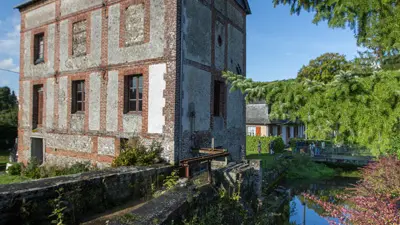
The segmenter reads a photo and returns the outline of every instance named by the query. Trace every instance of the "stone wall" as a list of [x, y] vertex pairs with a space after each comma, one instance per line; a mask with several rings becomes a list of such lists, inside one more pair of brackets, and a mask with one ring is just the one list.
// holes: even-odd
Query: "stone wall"
[[211, 148], [211, 138], [215, 137], [215, 146], [221, 146], [231, 152], [231, 160], [240, 161], [241, 157], [240, 149], [245, 143], [245, 108], [244, 97], [240, 91], [230, 92], [230, 86], [225, 84], [224, 95], [221, 99], [222, 115], [216, 116], [214, 112], [214, 85], [216, 81], [225, 82], [221, 75], [223, 70], [229, 70], [235, 73], [246, 74], [245, 65], [245, 44], [246, 34], [245, 30], [246, 14], [234, 1], [228, 0], [202, 1], [198, 0], [184, 0], [182, 12], [183, 22], [182, 32], [184, 40], [182, 42], [183, 55], [182, 86], [182, 131], [180, 157], [192, 157], [191, 148]]
[[[179, 123], [174, 116], [179, 108], [176, 101], [178, 81], [177, 69], [177, 0], [156, 0], [142, 1], [120, 0], [49, 0], [35, 2], [21, 9], [21, 59], [19, 131], [18, 153], [20, 161], [26, 163], [31, 157], [31, 137], [42, 138], [44, 143], [43, 154], [45, 163], [72, 163], [76, 161], [87, 161], [95, 165], [109, 165], [120, 152], [120, 138], [140, 137], [146, 143], [151, 143], [153, 139], [161, 142], [164, 149], [162, 155], [165, 160], [173, 163], [177, 158], [175, 151], [176, 130], [174, 125]], [[144, 79], [143, 108], [142, 112], [129, 114], [123, 112], [124, 86], [124, 76], [142, 74]], [[44, 122], [38, 129], [32, 130], [32, 87], [39, 84], [44, 85]], [[85, 112], [72, 114], [72, 81], [85, 80]], [[33, 64], [34, 35], [44, 33], [44, 63]], [[82, 32], [80, 36], [79, 55], [74, 54], [73, 30], [76, 24]], [[140, 29], [139, 36], [130, 31]], [[55, 144], [54, 139], [60, 140]]]
[[136, 201], [150, 195], [152, 185], [161, 187], [163, 178], [171, 173], [173, 168], [170, 166], [159, 166], [161, 167], [141, 168], [125, 168], [109, 169], [101, 171], [96, 171], [73, 175], [38, 180], [34, 181], [0, 186], [0, 223], [5, 225], [12, 224], [50, 224], [50, 216], [53, 209], [49, 201], [56, 199], [59, 195], [57, 191], [61, 192], [66, 206], [65, 215], [67, 219], [66, 224], [75, 224], [91, 215], [100, 213], [129, 201]]

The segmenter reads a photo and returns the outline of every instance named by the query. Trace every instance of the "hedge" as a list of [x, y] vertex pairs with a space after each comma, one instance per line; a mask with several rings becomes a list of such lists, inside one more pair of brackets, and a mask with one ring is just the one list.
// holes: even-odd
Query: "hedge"
[[275, 153], [279, 153], [284, 151], [284, 143], [282, 138], [278, 136], [279, 137], [269, 136], [271, 137], [259, 136], [247, 136], [246, 139], [246, 148], [247, 152], [257, 152], [258, 154], [258, 144], [260, 140], [261, 142], [261, 152], [264, 153], [269, 153], [270, 149], [269, 149], [271, 141], [275, 141], [274, 146], [274, 151]]

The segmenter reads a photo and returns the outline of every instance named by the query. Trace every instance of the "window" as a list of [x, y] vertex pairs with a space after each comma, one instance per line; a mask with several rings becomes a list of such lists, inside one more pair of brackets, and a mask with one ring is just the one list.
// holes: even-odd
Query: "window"
[[250, 127], [247, 127], [247, 135], [250, 136], [255, 136], [256, 132], [256, 127], [252, 126], [248, 126]]
[[225, 86], [224, 82], [218, 81], [214, 81], [214, 116], [223, 116], [224, 106], [223, 104], [225, 96]]
[[127, 76], [125, 77], [124, 88], [124, 113], [133, 112], [140, 112], [142, 111], [143, 103], [143, 76], [141, 75], [134, 75], [132, 76]]
[[85, 111], [85, 82], [84, 80], [81, 80], [77, 81], [73, 81], [72, 84], [72, 103], [71, 105], [72, 113], [83, 112]]
[[43, 85], [34, 85], [33, 88], [33, 97], [32, 108], [33, 106], [32, 113], [32, 125], [33, 129], [35, 129], [39, 127], [41, 127], [43, 120]]
[[44, 62], [44, 33], [39, 33], [34, 36], [34, 63], [35, 65], [40, 63]]
[[73, 32], [72, 52], [72, 55], [75, 56], [81, 56], [86, 55], [86, 50], [87, 52], [86, 45], [87, 39], [86, 28], [87, 24], [86, 20], [82, 20], [84, 21], [77, 22], [73, 24], [72, 32]]

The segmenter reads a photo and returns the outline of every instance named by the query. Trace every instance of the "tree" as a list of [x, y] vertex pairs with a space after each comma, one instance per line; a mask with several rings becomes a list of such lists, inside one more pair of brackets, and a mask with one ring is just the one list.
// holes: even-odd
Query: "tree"
[[323, 21], [327, 21], [329, 26], [333, 28], [343, 28], [348, 27], [354, 31], [358, 44], [372, 50], [381, 59], [390, 55], [397, 55], [400, 44], [400, 26], [397, 25], [400, 20], [400, 2], [397, 0], [273, 0], [275, 6], [281, 4], [286, 5], [290, 5], [291, 9], [291, 13], [299, 14], [303, 10], [310, 12], [311, 11], [315, 13], [313, 21], [315, 23]]
[[310, 194], [304, 194], [305, 198], [310, 200], [316, 203], [326, 211], [326, 215], [330, 217], [334, 217], [339, 219], [340, 224], [365, 225], [373, 225], [377, 224], [382, 225], [396, 225], [400, 224], [400, 212], [397, 207], [400, 202], [400, 161], [395, 157], [385, 157], [376, 162], [371, 163], [362, 169], [362, 179], [351, 189], [349, 194], [337, 195], [337, 199], [345, 201], [347, 206], [340, 204], [329, 202]]
[[14, 140], [17, 136], [18, 116], [18, 107], [17, 98], [14, 92], [11, 92], [10, 88], [6, 87], [1, 87], [0, 90], [0, 146], [2, 150], [9, 148], [14, 144]]
[[307, 127], [307, 137], [314, 139], [332, 139], [335, 143], [344, 144], [353, 144], [370, 149], [373, 154], [377, 156], [395, 151], [395, 138], [398, 133], [400, 125], [400, 71], [381, 71], [368, 74], [349, 71], [345, 72], [341, 71], [331, 82], [326, 83], [310, 80], [300, 81], [292, 80], [269, 82], [254, 82], [239, 75], [227, 72], [223, 75], [232, 85], [233, 90], [240, 89], [245, 95], [247, 101], [265, 99], [267, 104], [272, 104], [271, 119], [288, 119], [294, 121], [299, 118]]
[[326, 53], [312, 60], [311, 60], [307, 66], [303, 66], [298, 73], [297, 78], [301, 80], [310, 79], [308, 80], [313, 80], [325, 83], [332, 81], [335, 75], [336, 75], [341, 71], [346, 71], [351, 68], [351, 64], [346, 60], [345, 56], [337, 53]]

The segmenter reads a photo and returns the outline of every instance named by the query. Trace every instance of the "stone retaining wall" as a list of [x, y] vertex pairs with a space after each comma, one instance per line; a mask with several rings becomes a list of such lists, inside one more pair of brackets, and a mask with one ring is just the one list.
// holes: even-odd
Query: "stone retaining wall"
[[74, 224], [91, 215], [103, 212], [116, 206], [131, 201], [139, 200], [151, 195], [152, 188], [161, 186], [164, 178], [172, 172], [173, 166], [156, 166], [154, 167], [127, 167], [88, 172], [80, 174], [50, 178], [20, 183], [5, 185], [0, 185], [0, 224], [35, 224], [50, 224], [51, 220], [49, 217], [54, 208], [50, 202], [55, 200], [61, 193], [62, 198], [61, 207], [66, 205], [65, 215], [67, 220], [65, 224]]

